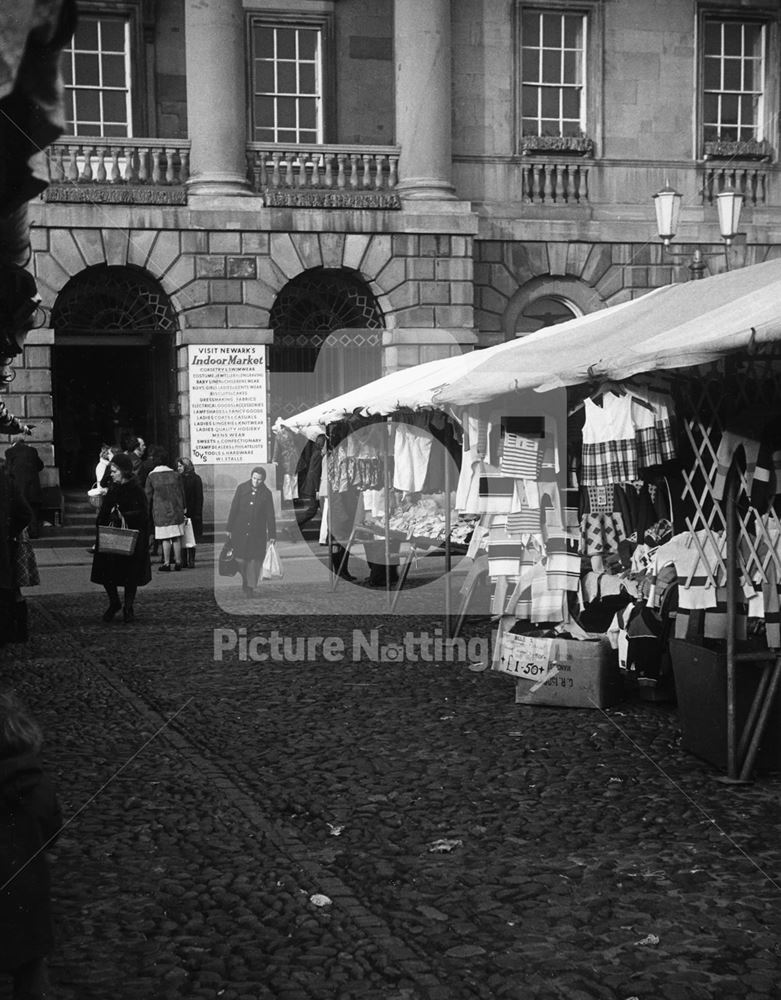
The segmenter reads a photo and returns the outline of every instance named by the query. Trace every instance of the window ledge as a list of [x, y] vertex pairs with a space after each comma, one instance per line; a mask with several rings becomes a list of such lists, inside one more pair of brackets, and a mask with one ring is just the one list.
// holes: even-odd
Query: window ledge
[[771, 156], [771, 150], [767, 140], [729, 141], [719, 140], [704, 143], [703, 159], [707, 160], [730, 159], [753, 160], [769, 160]]
[[587, 136], [571, 137], [541, 136], [525, 136], [521, 139], [520, 150], [522, 156], [537, 155], [551, 155], [549, 154], [572, 156], [589, 157], [593, 156], [593, 140]]

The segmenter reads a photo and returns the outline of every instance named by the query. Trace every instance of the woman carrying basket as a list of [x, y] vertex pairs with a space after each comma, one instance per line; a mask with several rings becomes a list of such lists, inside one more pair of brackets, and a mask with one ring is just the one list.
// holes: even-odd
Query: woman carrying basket
[[[109, 599], [109, 604], [102, 617], [104, 622], [110, 622], [121, 609], [125, 623], [134, 622], [134, 603], [137, 587], [146, 585], [151, 579], [151, 569], [149, 553], [149, 519], [147, 499], [134, 477], [131, 458], [120, 452], [111, 459], [110, 472], [111, 484], [102, 502], [97, 518], [97, 525], [109, 525], [117, 519], [117, 512], [124, 518], [127, 528], [139, 530], [139, 534], [133, 553], [129, 555], [101, 553], [99, 544], [93, 558], [91, 582], [103, 585]], [[119, 586], [124, 587], [124, 609], [118, 593]]]

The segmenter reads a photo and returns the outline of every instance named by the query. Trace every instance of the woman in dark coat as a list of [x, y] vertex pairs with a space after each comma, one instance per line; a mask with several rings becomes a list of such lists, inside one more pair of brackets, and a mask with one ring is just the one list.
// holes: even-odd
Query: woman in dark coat
[[[196, 543], [201, 542], [203, 535], [203, 485], [201, 477], [195, 472], [192, 461], [188, 458], [182, 457], [177, 460], [176, 468], [180, 476], [184, 492], [185, 510], [186, 516], [190, 518]], [[185, 548], [186, 566], [195, 567], [195, 547]]]
[[110, 622], [123, 606], [119, 598], [118, 587], [124, 587], [124, 601], [123, 618], [126, 623], [134, 622], [134, 604], [137, 588], [146, 585], [151, 580], [151, 568], [149, 554], [149, 517], [147, 499], [134, 477], [130, 458], [121, 452], [113, 457], [110, 468], [112, 482], [102, 502], [97, 518], [97, 525], [107, 525], [111, 523], [113, 508], [118, 508], [125, 520], [127, 527], [140, 532], [133, 554], [129, 556], [100, 553], [99, 545], [93, 559], [91, 582], [103, 585], [109, 599], [109, 605], [103, 615], [103, 621]]
[[261, 466], [252, 469], [250, 480], [238, 485], [231, 506], [227, 523], [227, 532], [232, 542], [234, 555], [241, 568], [242, 581], [244, 594], [250, 596], [256, 586], [268, 543], [276, 540], [276, 527], [274, 505], [271, 492], [265, 485], [266, 472]]
[[16, 619], [21, 611], [20, 592], [15, 579], [15, 555], [13, 542], [30, 522], [31, 512], [29, 507], [8, 470], [5, 461], [0, 458], [0, 646], [13, 639], [19, 623]]

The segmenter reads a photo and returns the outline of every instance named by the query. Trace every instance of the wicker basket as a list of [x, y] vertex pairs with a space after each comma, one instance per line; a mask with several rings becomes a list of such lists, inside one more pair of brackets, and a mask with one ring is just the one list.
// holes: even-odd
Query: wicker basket
[[87, 499], [94, 508], [99, 509], [102, 503], [103, 498], [106, 494], [107, 490], [96, 486], [87, 491]]

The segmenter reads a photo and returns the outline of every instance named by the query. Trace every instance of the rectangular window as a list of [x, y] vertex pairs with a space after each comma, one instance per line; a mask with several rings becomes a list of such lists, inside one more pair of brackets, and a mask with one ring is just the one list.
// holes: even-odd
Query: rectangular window
[[579, 13], [534, 9], [524, 9], [521, 13], [521, 112], [523, 136], [572, 137], [584, 135], [586, 131], [586, 104], [584, 63], [586, 47], [586, 15]]
[[708, 142], [714, 141], [739, 142], [764, 139], [763, 125], [765, 78], [765, 26], [757, 22], [711, 17], [705, 17], [703, 24], [702, 65], [702, 107], [703, 141]]
[[77, 136], [132, 137], [131, 75], [130, 70], [130, 23], [127, 17], [81, 13], [75, 34], [62, 53], [62, 68], [65, 87], [65, 102], [67, 130]]
[[323, 30], [319, 25], [305, 26], [271, 23], [253, 18], [250, 31], [251, 87], [251, 124], [253, 141], [283, 143], [323, 143]]

